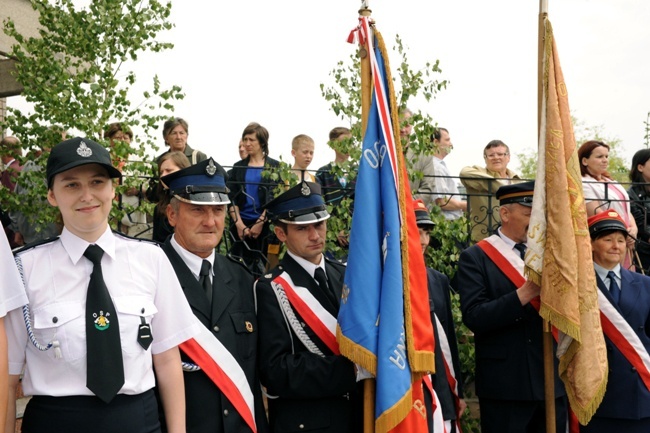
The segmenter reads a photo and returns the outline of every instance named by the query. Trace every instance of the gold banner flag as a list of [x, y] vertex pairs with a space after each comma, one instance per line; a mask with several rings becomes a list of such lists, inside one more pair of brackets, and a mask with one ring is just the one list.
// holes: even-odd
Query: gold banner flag
[[526, 256], [526, 275], [541, 286], [540, 315], [559, 331], [560, 337], [558, 342], [559, 374], [565, 385], [571, 408], [582, 425], [587, 424], [604, 398], [608, 372], [607, 355], [600, 321], [596, 282], [578, 157], [569, 108], [568, 97], [550, 22], [545, 19], [545, 33], [542, 112], [538, 154], [538, 164], [533, 206], [528, 236], [529, 251]]

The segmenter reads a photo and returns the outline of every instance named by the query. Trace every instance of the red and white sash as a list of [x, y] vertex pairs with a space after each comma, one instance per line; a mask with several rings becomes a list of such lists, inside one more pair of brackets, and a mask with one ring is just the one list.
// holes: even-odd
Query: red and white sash
[[442, 413], [441, 404], [437, 395], [433, 387], [431, 375], [425, 375], [422, 380], [423, 385], [428, 391], [432, 398], [432, 412], [431, 416], [433, 421], [433, 432], [441, 432], [448, 433]]
[[601, 290], [598, 290], [598, 299], [600, 311], [601, 324], [604, 333], [636, 370], [648, 390], [650, 390], [650, 355], [643, 344], [629, 324], [604, 294]]
[[284, 272], [272, 280], [272, 285], [275, 290], [281, 288], [290, 304], [293, 309], [297, 312], [307, 325], [330, 350], [336, 355], [340, 354], [338, 343], [336, 340], [336, 329], [337, 319], [323, 307], [307, 288], [295, 285], [288, 272]]
[[438, 331], [438, 337], [444, 362], [446, 376], [448, 380], [452, 393], [454, 401], [456, 416], [456, 432], [462, 432], [460, 425], [460, 400], [458, 394], [458, 383], [455, 372], [449, 344], [445, 331], [437, 316], [434, 313], [435, 321], [435, 325]]
[[524, 262], [521, 258], [518, 252], [516, 252], [511, 248], [497, 235], [493, 235], [476, 243], [485, 253], [516, 287], [520, 287], [525, 283], [524, 270]]
[[[484, 252], [517, 288], [521, 287], [526, 281], [524, 274], [524, 262], [518, 253], [511, 248], [497, 235], [493, 235], [476, 243]], [[530, 300], [530, 305], [534, 307], [536, 311], [540, 311], [540, 297], [538, 296]], [[552, 332], [556, 342], [558, 339], [558, 331], [554, 326]]]
[[238, 362], [223, 344], [195, 317], [201, 331], [198, 335], [191, 339], [186, 341], [179, 346], [181, 350], [193, 360], [214, 383], [236, 409], [253, 432], [257, 432], [254, 412], [254, 397], [246, 376]]

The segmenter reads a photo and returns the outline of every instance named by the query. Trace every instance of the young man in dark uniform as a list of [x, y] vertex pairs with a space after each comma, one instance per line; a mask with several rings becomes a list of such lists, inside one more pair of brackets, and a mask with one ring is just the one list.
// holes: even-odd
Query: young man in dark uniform
[[266, 386], [269, 400], [269, 418], [271, 429], [276, 433], [302, 430], [316, 433], [333, 432], [340, 433], [361, 431], [361, 412], [358, 407], [356, 367], [353, 363], [339, 354], [335, 336], [336, 319], [344, 280], [344, 266], [325, 260], [323, 253], [325, 244], [327, 212], [317, 183], [303, 182], [282, 194], [266, 205], [267, 214], [275, 224], [274, 231], [279, 240], [285, 243], [287, 251], [279, 265], [256, 282], [257, 310], [259, 329], [259, 360], [262, 383]]
[[223, 168], [211, 158], [166, 176], [161, 179], [168, 188], [171, 199], [166, 211], [169, 222], [174, 228], [174, 234], [168, 237], [162, 247], [170, 260], [196, 318], [201, 324], [202, 333], [189, 344], [181, 345], [182, 359], [189, 363], [184, 372], [188, 433], [253, 432], [267, 432], [268, 428], [256, 368], [256, 357], [258, 330], [255, 312], [253, 289], [253, 277], [245, 266], [231, 258], [216, 253], [215, 249], [223, 237], [227, 206], [230, 202], [225, 182]]

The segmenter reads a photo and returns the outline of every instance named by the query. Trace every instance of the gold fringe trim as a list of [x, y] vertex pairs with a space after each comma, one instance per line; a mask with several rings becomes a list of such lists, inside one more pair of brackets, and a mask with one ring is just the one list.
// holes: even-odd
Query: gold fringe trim
[[[402, 262], [404, 316], [406, 347], [411, 371], [433, 371], [435, 362], [433, 352], [417, 351], [414, 343], [415, 339], [413, 330], [410, 282], [410, 274], [408, 250], [408, 242], [409, 236], [407, 224], [402, 224], [400, 231], [400, 242]], [[399, 207], [402, 221], [406, 221], [406, 195], [402, 170], [399, 168], [405, 166], [404, 156], [399, 133], [399, 109], [397, 105], [387, 50], [381, 33], [375, 29], [374, 33], [377, 40], [377, 45], [383, 57], [387, 84], [387, 95], [390, 106], [391, 117], [396, 154], [398, 162], [397, 179], [399, 187], [398, 192]]]
[[568, 373], [568, 367], [579, 348], [580, 343], [574, 341], [569, 347], [566, 353], [560, 360], [558, 371], [561, 379], [564, 382], [570, 406], [581, 425], [587, 425], [600, 405], [605, 395], [608, 379], [608, 369], [603, 369], [604, 376], [595, 393], [593, 398], [585, 405], [581, 405], [575, 394], [573, 386], [566, 386], [569, 380]]
[[524, 271], [524, 276], [529, 280], [530, 280], [536, 284], [541, 287], [542, 283], [542, 275], [528, 266], [529, 265], [526, 265]]
[[548, 304], [542, 303], [540, 307], [539, 315], [544, 319], [552, 324], [557, 329], [580, 343], [582, 340], [581, 335], [580, 324], [571, 321], [564, 315], [551, 308]]
[[337, 326], [336, 330], [337, 340], [341, 354], [368, 371], [376, 377], [377, 373], [377, 359], [376, 355], [361, 345], [355, 342], [344, 335], [343, 334], [338, 324]]
[[412, 371], [421, 373], [426, 372], [435, 373], [435, 360], [434, 353], [429, 351], [414, 351], [413, 359], [411, 364], [419, 366], [417, 370], [412, 367]]
[[406, 418], [413, 407], [412, 394], [412, 387], [405, 394], [398, 402], [379, 416], [375, 421], [375, 433], [386, 433], [394, 428]]

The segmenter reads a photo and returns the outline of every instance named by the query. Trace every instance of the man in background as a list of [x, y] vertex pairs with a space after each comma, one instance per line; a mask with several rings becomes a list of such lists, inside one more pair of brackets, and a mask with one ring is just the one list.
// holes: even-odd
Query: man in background
[[433, 157], [433, 162], [436, 179], [434, 199], [435, 203], [441, 210], [446, 219], [451, 220], [460, 218], [467, 209], [467, 202], [462, 200], [456, 183], [456, 179], [452, 178], [444, 160], [453, 148], [449, 133], [446, 128], [437, 128], [433, 135], [434, 152]]
[[416, 152], [411, 143], [411, 135], [413, 132], [413, 127], [411, 120], [413, 113], [409, 108], [404, 108], [400, 110], [400, 136], [404, 154], [409, 174], [409, 181], [411, 192], [414, 198], [418, 198], [422, 200], [429, 210], [433, 204], [434, 198], [435, 184], [433, 159], [430, 153], [422, 152]]
[[494, 211], [497, 206], [493, 196], [500, 186], [520, 182], [520, 177], [515, 173], [507, 168], [510, 158], [509, 147], [502, 140], [491, 140], [484, 149], [484, 159], [487, 165], [483, 167], [477, 165], [464, 167], [460, 173], [461, 181], [465, 187], [469, 198], [470, 223], [472, 227], [471, 239], [476, 242], [489, 236], [495, 231], [500, 221], [498, 212]]

